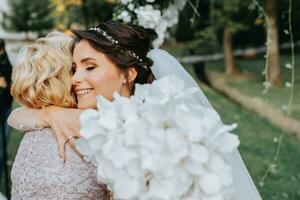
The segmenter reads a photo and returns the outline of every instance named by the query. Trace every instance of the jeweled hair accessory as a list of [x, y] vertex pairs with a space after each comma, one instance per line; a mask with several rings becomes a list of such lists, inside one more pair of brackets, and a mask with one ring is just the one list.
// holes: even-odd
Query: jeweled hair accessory
[[119, 44], [119, 41], [115, 40], [114, 38], [110, 36], [103, 30], [97, 27], [92, 27], [87, 30], [91, 31], [95, 31], [101, 34], [102, 35], [108, 40], [112, 43], [115, 44]]
[[[118, 45], [119, 45], [119, 41], [115, 39], [111, 36], [107, 34], [108, 33], [100, 28], [96, 27], [92, 27], [87, 30], [89, 31], [95, 31], [99, 33], [113, 44]], [[127, 54], [140, 62], [143, 63], [143, 67], [144, 69], [148, 69], [148, 66], [144, 64], [144, 63], [143, 59], [139, 57], [136, 53], [131, 50], [126, 49], [126, 50], [121, 49], [121, 52]]]

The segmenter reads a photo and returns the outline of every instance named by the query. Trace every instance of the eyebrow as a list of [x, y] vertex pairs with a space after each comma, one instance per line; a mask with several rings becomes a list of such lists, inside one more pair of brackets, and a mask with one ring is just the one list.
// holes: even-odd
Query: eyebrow
[[96, 59], [88, 57], [89, 58], [85, 58], [80, 61], [82, 63], [86, 62], [90, 60], [96, 60]]

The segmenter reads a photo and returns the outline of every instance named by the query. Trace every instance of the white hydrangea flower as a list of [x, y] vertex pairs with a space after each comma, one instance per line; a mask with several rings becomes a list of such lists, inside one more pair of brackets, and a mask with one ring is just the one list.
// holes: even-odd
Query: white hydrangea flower
[[136, 13], [138, 21], [138, 25], [148, 29], [155, 29], [156, 26], [160, 23], [161, 19], [161, 11], [159, 10], [154, 9], [152, 5], [144, 5], [146, 6], [141, 6], [135, 9], [134, 12]]
[[121, 3], [125, 5], [126, 5], [132, 2], [134, 0], [121, 0]]
[[[125, 10], [121, 12], [117, 17], [117, 19], [121, 19], [123, 22], [127, 23], [131, 22], [131, 16], [128, 11]], [[128, 4], [131, 5], [133, 4]]]
[[[137, 180], [128, 176], [124, 176], [117, 178], [117, 179], [112, 190], [115, 191], [115, 198], [118, 199], [131, 199], [138, 195], [139, 189], [139, 184]], [[127, 187], [124, 187], [125, 186]]]
[[[232, 188], [233, 181], [231, 173], [231, 169], [226, 160], [227, 155], [233, 151], [239, 144], [238, 137], [230, 133], [237, 125], [223, 125], [220, 118], [216, 112], [199, 104], [197, 99], [198, 89], [186, 87], [181, 79], [174, 76], [167, 76], [150, 84], [136, 85], [135, 94], [129, 98], [120, 96], [115, 92], [113, 101], [109, 101], [101, 97], [97, 97], [97, 107], [99, 111], [93, 110], [85, 110], [80, 117], [82, 138], [77, 142], [79, 150], [91, 159], [97, 165], [97, 178], [107, 185], [117, 199], [146, 200], [162, 199], [171, 200], [194, 200], [198, 199], [211, 200], [227, 200], [232, 199]], [[176, 82], [176, 86], [172, 83]]]
[[[179, 12], [183, 9], [186, 4], [187, 0], [181, 0], [167, 1], [168, 5], [167, 8], [163, 7], [162, 9], [161, 5], [154, 0], [147, 0], [139, 6], [134, 4], [132, 0], [121, 0], [121, 4], [124, 5], [121, 9], [117, 11], [117, 19], [121, 19], [124, 23], [134, 23], [139, 25], [145, 28], [154, 30], [157, 36], [157, 37], [153, 42], [153, 47], [157, 48], [162, 45], [164, 41], [168, 36], [168, 28], [172, 27], [178, 23], [179, 16]], [[136, 13], [134, 15], [130, 15], [128, 11]]]
[[163, 18], [166, 20], [168, 27], [171, 27], [178, 23], [179, 14], [179, 10], [177, 9], [175, 5], [171, 4], [168, 8], [163, 11]]
[[131, 11], [133, 11], [135, 9], [135, 5], [133, 3], [129, 3], [127, 6], [127, 8]]
[[217, 174], [211, 173], [205, 173], [199, 180], [199, 185], [201, 190], [203, 190], [205, 194], [210, 195], [215, 194], [219, 192], [221, 188], [221, 180]]
[[153, 45], [156, 49], [157, 48], [163, 44], [166, 34], [167, 28], [168, 28], [168, 24], [166, 20], [162, 19], [160, 23], [154, 28], [156, 29], [154, 29], [157, 35], [157, 38], [153, 41]]

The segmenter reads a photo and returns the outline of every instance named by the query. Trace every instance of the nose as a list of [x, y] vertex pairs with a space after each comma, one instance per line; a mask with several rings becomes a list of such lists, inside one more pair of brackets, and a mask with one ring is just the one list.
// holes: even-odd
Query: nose
[[74, 85], [78, 85], [81, 81], [82, 83], [83, 77], [82, 72], [78, 69], [76, 70], [75, 70], [74, 74], [73, 72], [72, 83]]

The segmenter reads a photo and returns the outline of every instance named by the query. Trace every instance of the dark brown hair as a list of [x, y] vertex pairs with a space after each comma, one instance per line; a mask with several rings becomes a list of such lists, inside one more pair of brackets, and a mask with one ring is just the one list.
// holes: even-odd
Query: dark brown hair
[[[137, 76], [132, 84], [128, 85], [131, 94], [135, 93], [134, 92], [134, 87], [135, 83], [143, 84], [146, 83], [150, 83], [155, 79], [150, 68], [153, 64], [153, 61], [147, 57], [147, 54], [150, 49], [150, 37], [146, 31], [146, 30], [141, 27], [133, 25], [126, 25], [116, 21], [109, 21], [100, 24], [95, 28], [99, 28], [104, 31], [115, 40], [117, 40], [118, 44], [112, 42], [108, 39], [102, 34], [94, 30], [72, 30], [75, 36], [74, 41], [73, 50], [77, 43], [83, 39], [87, 40], [92, 47], [98, 51], [103, 53], [116, 64], [118, 68], [125, 72], [126, 76], [129, 68], [134, 67], [137, 71]], [[139, 56], [142, 60], [137, 59], [128, 53], [128, 50], [133, 52]]]

